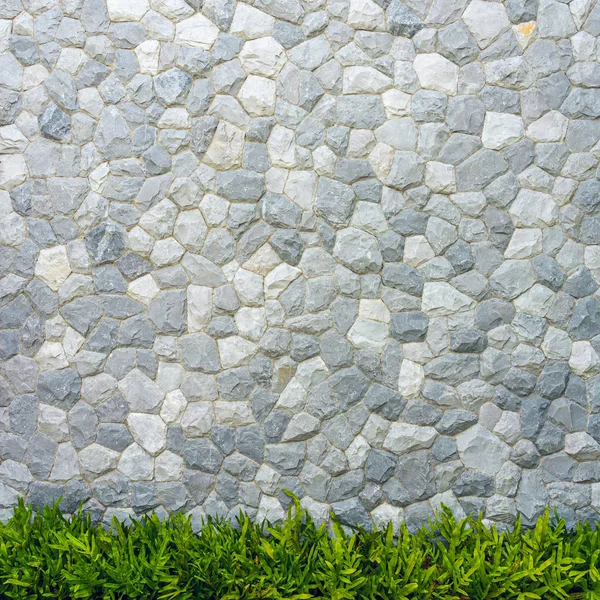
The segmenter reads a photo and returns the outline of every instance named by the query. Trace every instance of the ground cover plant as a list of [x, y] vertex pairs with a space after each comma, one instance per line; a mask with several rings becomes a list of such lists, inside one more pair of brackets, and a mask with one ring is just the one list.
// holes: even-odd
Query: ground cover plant
[[311, 598], [383, 600], [434, 599], [473, 600], [496, 599], [600, 599], [600, 533], [588, 522], [568, 531], [564, 521], [546, 511], [531, 530], [516, 524], [514, 530], [503, 532], [487, 527], [478, 516], [457, 521], [446, 508], [431, 524], [411, 534], [403, 525], [395, 533], [391, 524], [384, 531], [345, 531], [334, 519], [332, 529], [315, 524], [294, 498], [285, 521], [276, 525], [254, 523], [242, 514], [237, 523], [209, 519], [198, 534], [194, 533], [190, 520], [180, 513], [161, 521], [155, 514], [124, 525], [115, 520], [109, 529], [93, 525], [88, 515], [78, 514], [66, 519], [56, 504], [36, 514], [21, 502], [8, 523], [0, 526], [0, 599], [94, 599], [307, 600]]

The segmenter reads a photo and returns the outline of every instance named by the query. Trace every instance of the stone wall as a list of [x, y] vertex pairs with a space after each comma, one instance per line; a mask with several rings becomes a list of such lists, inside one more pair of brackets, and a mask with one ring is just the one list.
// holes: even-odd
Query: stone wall
[[282, 489], [293, 490], [317, 519], [327, 519], [330, 507], [347, 523], [422, 522], [444, 502], [459, 515], [482, 510], [493, 523], [511, 524], [519, 512], [528, 524], [550, 503], [571, 521], [597, 517], [600, 510], [600, 182], [596, 179], [600, 132], [600, 7], [591, 0], [470, 0], [0, 0], [0, 516], [7, 517], [20, 495], [36, 506], [62, 495], [67, 513], [82, 503], [99, 519], [154, 510], [233, 515], [241, 508], [258, 517], [279, 518], [288, 501]]

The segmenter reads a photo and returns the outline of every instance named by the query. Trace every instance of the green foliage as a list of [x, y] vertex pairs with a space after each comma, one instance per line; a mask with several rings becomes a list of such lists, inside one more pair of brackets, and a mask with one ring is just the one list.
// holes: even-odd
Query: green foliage
[[13, 600], [48, 599], [241, 600], [307, 600], [315, 597], [336, 600], [512, 600], [600, 600], [600, 534], [588, 523], [568, 532], [563, 521], [546, 512], [532, 529], [522, 529], [519, 523], [509, 533], [486, 527], [479, 518], [468, 518], [457, 522], [446, 508], [434, 522], [412, 534], [402, 525], [396, 536], [391, 525], [381, 532], [358, 529], [348, 534], [335, 520], [331, 531], [314, 523], [294, 498], [286, 520], [280, 525], [256, 524], [240, 513], [237, 524], [209, 519], [196, 536], [188, 519], [179, 513], [163, 521], [152, 515], [126, 526], [115, 520], [109, 529], [94, 526], [84, 513], [65, 519], [56, 504], [37, 514], [21, 503], [8, 523], [0, 526], [0, 598]]

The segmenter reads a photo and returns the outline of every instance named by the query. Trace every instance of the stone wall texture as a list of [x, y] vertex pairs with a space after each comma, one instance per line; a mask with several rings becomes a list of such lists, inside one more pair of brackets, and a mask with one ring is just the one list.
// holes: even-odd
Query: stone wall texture
[[424, 522], [444, 502], [458, 515], [482, 510], [491, 522], [509, 526], [520, 513], [529, 524], [550, 504], [570, 521], [599, 517], [600, 505], [600, 149], [600, 5], [590, 0], [133, 0], [0, 0], [0, 515], [5, 519], [20, 496], [37, 507], [61, 495], [66, 513], [83, 503], [96, 519], [178, 509], [198, 519], [206, 514], [236, 515], [240, 507], [258, 518], [279, 519], [289, 501], [283, 490], [292, 490], [317, 519], [327, 520], [331, 508], [346, 523]]

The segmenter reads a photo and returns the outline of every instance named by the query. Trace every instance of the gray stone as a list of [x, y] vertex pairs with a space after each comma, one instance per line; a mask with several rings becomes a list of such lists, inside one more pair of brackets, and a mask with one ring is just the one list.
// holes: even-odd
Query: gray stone
[[195, 438], [197, 439], [188, 439], [183, 446], [182, 455], [188, 467], [192, 469], [196, 469], [208, 473], [217, 473], [223, 460], [223, 456], [216, 446], [207, 439]]
[[167, 290], [159, 294], [150, 304], [148, 308], [148, 316], [159, 332], [169, 334], [180, 334], [184, 332], [186, 325], [186, 297], [185, 292], [178, 290]]
[[220, 362], [216, 342], [204, 334], [199, 333], [197, 334], [189, 334], [182, 337], [180, 342], [181, 358], [186, 369], [210, 373], [216, 373], [220, 368]]
[[410, 10], [401, 4], [399, 0], [391, 0], [387, 8], [387, 20], [390, 33], [400, 36], [412, 38], [424, 27], [424, 23]]
[[450, 348], [455, 352], [483, 352], [487, 346], [487, 336], [482, 332], [475, 329], [463, 329], [452, 332], [450, 339]]
[[413, 268], [403, 263], [386, 263], [383, 268], [382, 273], [382, 279], [384, 284], [390, 287], [407, 293], [416, 296], [420, 296], [423, 289], [423, 280], [417, 271]]
[[476, 191], [482, 189], [500, 175], [508, 168], [508, 164], [504, 159], [501, 154], [492, 150], [482, 149], [466, 160], [457, 168], [456, 177], [458, 191]]
[[432, 360], [425, 365], [425, 373], [427, 377], [453, 385], [457, 385], [463, 382], [476, 377], [479, 373], [479, 359], [476, 355], [460, 354], [448, 354]]
[[429, 320], [422, 312], [405, 312], [393, 314], [390, 323], [390, 335], [395, 339], [402, 342], [419, 342], [424, 340], [428, 330]]
[[478, 48], [475, 41], [464, 24], [460, 22], [456, 22], [442, 29], [438, 33], [438, 52], [443, 56], [460, 66], [462, 66], [472, 61], [478, 55]]
[[41, 373], [38, 382], [37, 392], [40, 402], [53, 405], [63, 410], [70, 410], [80, 398], [82, 379], [76, 372], [70, 368]]
[[569, 323], [568, 328], [569, 335], [576, 341], [592, 338], [600, 333], [600, 302], [594, 297], [591, 296], [577, 301], [574, 311]]
[[38, 120], [41, 133], [44, 137], [51, 139], [60, 141], [69, 139], [71, 130], [71, 118], [55, 104], [50, 103], [40, 115]]
[[354, 95], [352, 96], [341, 96], [338, 102], [338, 120], [339, 124], [349, 127], [369, 129], [374, 129], [384, 123], [386, 119], [383, 104], [380, 98], [372, 95]]

